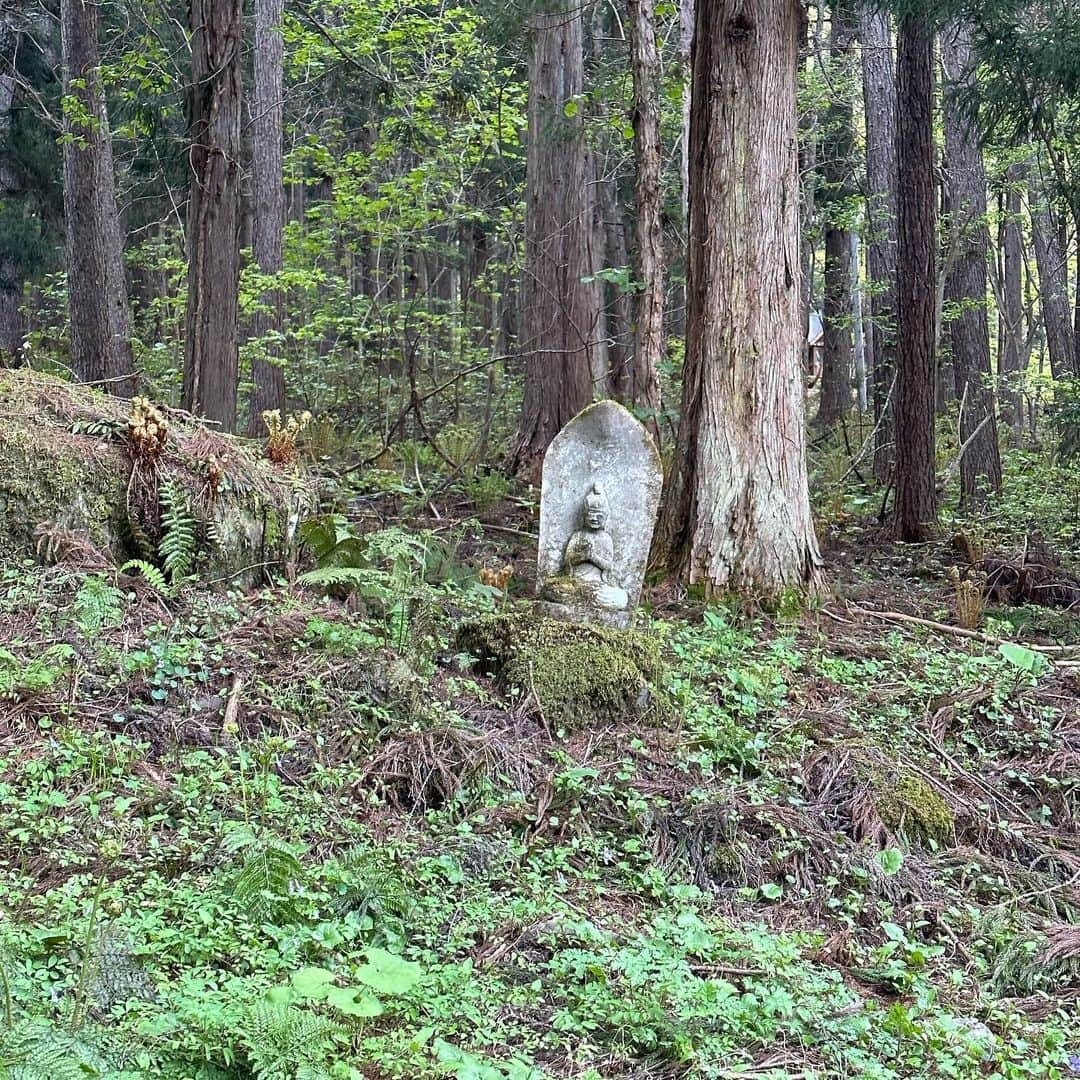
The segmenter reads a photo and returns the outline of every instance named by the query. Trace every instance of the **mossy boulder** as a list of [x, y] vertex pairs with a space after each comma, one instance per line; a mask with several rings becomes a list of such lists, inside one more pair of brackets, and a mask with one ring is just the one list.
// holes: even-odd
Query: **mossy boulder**
[[259, 444], [209, 431], [184, 414], [164, 409], [169, 431], [159, 460], [150, 468], [134, 464], [128, 434], [131, 403], [54, 377], [27, 370], [0, 370], [0, 558], [11, 560], [65, 549], [56, 536], [79, 537], [119, 563], [129, 558], [153, 559], [161, 533], [159, 491], [168, 482], [181, 491], [196, 526], [196, 570], [207, 578], [254, 579], [260, 570], [283, 561], [291, 550], [297, 521], [315, 504], [311, 484], [295, 471], [281, 470], [265, 459]]
[[663, 669], [657, 641], [638, 632], [564, 622], [542, 616], [533, 605], [525, 605], [510, 612], [466, 623], [459, 629], [456, 647], [478, 658], [481, 671], [494, 676], [505, 691], [519, 699], [531, 694], [547, 722], [570, 729], [623, 721], [657, 720], [667, 710], [661, 686]]
[[889, 829], [920, 840], [944, 844], [949, 842], [955, 830], [954, 815], [946, 802], [929, 783], [912, 770], [901, 768], [895, 777], [876, 777], [875, 792], [875, 807], [882, 821]]

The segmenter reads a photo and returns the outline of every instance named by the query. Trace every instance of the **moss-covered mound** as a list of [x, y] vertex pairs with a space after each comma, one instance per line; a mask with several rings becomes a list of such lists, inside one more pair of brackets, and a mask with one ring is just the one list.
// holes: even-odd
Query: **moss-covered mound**
[[133, 557], [155, 562], [168, 522], [163, 520], [162, 489], [168, 486], [182, 504], [172, 512], [191, 524], [193, 569], [208, 577], [229, 577], [280, 562], [290, 549], [296, 524], [313, 500], [309, 487], [295, 472], [283, 471], [264, 459], [259, 445], [211, 432], [183, 414], [164, 408], [161, 453], [152, 461], [138, 459], [130, 438], [131, 403], [35, 371], [0, 371], [0, 559], [45, 556], [70, 548], [72, 539], [81, 540], [118, 561]]
[[561, 622], [540, 616], [534, 605], [526, 605], [511, 612], [468, 623], [459, 628], [457, 647], [479, 658], [481, 671], [496, 677], [506, 692], [521, 699], [530, 694], [547, 722], [571, 729], [618, 721], [638, 721], [657, 718], [663, 713], [663, 696], [660, 689], [662, 669], [657, 642], [638, 632]]

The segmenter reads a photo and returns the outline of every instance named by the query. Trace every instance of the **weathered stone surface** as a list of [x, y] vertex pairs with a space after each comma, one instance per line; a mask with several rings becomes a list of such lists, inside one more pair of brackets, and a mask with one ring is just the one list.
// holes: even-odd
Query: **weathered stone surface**
[[595, 622], [618, 627], [629, 625], [640, 596], [661, 492], [662, 468], [654, 442], [644, 427], [621, 404], [608, 400], [591, 405], [571, 421], [552, 442], [545, 457], [542, 482], [537, 590], [545, 602], [544, 610], [555, 617]]

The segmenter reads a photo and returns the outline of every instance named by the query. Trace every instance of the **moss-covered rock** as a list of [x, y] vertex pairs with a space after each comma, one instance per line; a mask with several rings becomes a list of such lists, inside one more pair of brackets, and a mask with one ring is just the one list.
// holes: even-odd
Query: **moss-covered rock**
[[910, 769], [901, 769], [896, 777], [876, 777], [875, 806], [883, 823], [890, 829], [924, 841], [947, 843], [953, 834], [955, 823], [954, 817], [948, 805], [932, 786]]
[[657, 642], [638, 632], [569, 623], [542, 617], [533, 605], [525, 605], [511, 612], [467, 623], [458, 630], [457, 647], [479, 658], [481, 669], [497, 678], [504, 690], [517, 696], [533, 695], [547, 722], [574, 729], [621, 720], [658, 719], [666, 709], [661, 687], [662, 666]]
[[161, 535], [158, 500], [160, 486], [168, 481], [183, 491], [197, 530], [196, 569], [209, 578], [255, 576], [251, 568], [271, 566], [287, 557], [298, 520], [314, 503], [313, 490], [298, 474], [281, 470], [263, 458], [259, 444], [214, 433], [178, 413], [168, 412], [168, 434], [160, 459], [153, 467], [134, 470], [127, 432], [131, 403], [27, 369], [0, 372], [0, 558], [11, 559], [45, 553], [50, 547], [47, 534], [67, 533], [87, 538], [95, 547], [119, 561], [130, 557], [151, 558]]

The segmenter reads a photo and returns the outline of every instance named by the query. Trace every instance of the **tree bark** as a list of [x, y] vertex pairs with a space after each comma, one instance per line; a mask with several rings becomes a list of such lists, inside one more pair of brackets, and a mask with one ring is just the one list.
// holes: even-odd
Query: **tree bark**
[[893, 525], [899, 540], [921, 541], [937, 515], [935, 460], [935, 224], [933, 134], [933, 37], [923, 21], [909, 14], [899, 24], [897, 57], [898, 114], [897, 125], [898, 200], [898, 345], [895, 414], [896, 448], [896, 490]]
[[825, 246], [822, 367], [819, 406], [815, 422], [822, 427], [833, 427], [850, 410], [852, 382], [852, 300], [850, 266], [850, 231], [846, 223], [850, 210], [848, 203], [853, 194], [853, 156], [854, 152], [853, 109], [848, 93], [849, 75], [854, 38], [852, 22], [847, 0], [835, 0], [831, 8], [830, 58], [829, 73], [833, 96], [826, 113], [821, 144], [821, 172], [824, 183], [817, 193], [818, 203], [825, 217]]
[[100, 70], [98, 0], [62, 0], [61, 23], [65, 100], [63, 161], [69, 307], [71, 326], [72, 369], [78, 381], [98, 383], [117, 396], [130, 396], [134, 391], [133, 361], [130, 337], [128, 301], [110, 134]]
[[875, 7], [863, 7], [860, 18], [866, 134], [867, 199], [867, 275], [872, 286], [870, 334], [875, 425], [874, 474], [884, 484], [892, 477], [895, 453], [894, 416], [895, 394], [893, 384], [896, 368], [897, 170], [896, 122], [897, 116], [896, 87], [889, 19], [886, 13]]
[[[283, 263], [283, 237], [286, 215], [283, 169], [283, 85], [284, 44], [281, 31], [285, 0], [255, 0], [254, 91], [251, 112], [252, 180], [254, 209], [253, 228], [253, 258], [260, 272], [268, 275], [280, 273]], [[280, 364], [256, 357], [252, 364], [251, 428], [253, 432], [263, 432], [262, 413], [267, 410], [284, 410], [286, 399], [284, 371]], [[261, 307], [252, 320], [252, 336], [263, 341], [268, 356], [280, 355], [280, 337], [284, 328], [284, 299], [279, 289], [271, 289], [261, 297]]]
[[522, 331], [520, 347], [525, 360], [524, 398], [518, 438], [510, 461], [514, 471], [525, 478], [538, 479], [545, 450], [558, 431], [593, 399], [591, 372], [599, 313], [596, 287], [581, 280], [594, 272], [592, 253], [592, 170], [584, 131], [582, 26], [580, 6], [562, 12], [536, 15], [532, 21], [533, 41], [529, 71], [529, 125], [526, 187], [526, 254], [522, 290]]
[[988, 253], [986, 177], [981, 149], [960, 105], [959, 94], [973, 81], [976, 61], [968, 28], [960, 23], [945, 29], [941, 37], [943, 69], [949, 84], [945, 93], [946, 203], [956, 244], [945, 283], [945, 297], [953, 311], [949, 327], [956, 398], [960, 401], [960, 443], [964, 449], [960, 464], [962, 504], [979, 505], [987, 491], [1001, 488], [1002, 472], [995, 417], [987, 307], [988, 285], [987, 277]]
[[[6, 254], [0, 261], [0, 363], [14, 360], [21, 348], [24, 330], [22, 314], [20, 309], [25, 275], [17, 260]], [[6, 145], [10, 135], [18, 81], [15, 67], [21, 36], [16, 12], [7, 5], [0, 5], [0, 144]], [[17, 192], [19, 184], [15, 171], [7, 161], [0, 161], [0, 198], [5, 201]]]
[[868, 405], [867, 361], [865, 342], [863, 307], [863, 295], [860, 277], [860, 237], [857, 231], [851, 230], [849, 234], [851, 247], [850, 256], [854, 368], [857, 406], [861, 415], [866, 413]]
[[240, 191], [240, 125], [242, 97], [240, 56], [242, 0], [190, 0], [192, 75], [189, 93], [190, 185], [187, 232], [189, 263], [183, 398], [184, 407], [218, 423], [223, 431], [235, 431], [237, 406]]
[[1003, 419], [1012, 426], [1014, 439], [1020, 440], [1022, 433], [1021, 359], [1024, 349], [1023, 307], [1022, 284], [1023, 262], [1020, 228], [1020, 178], [1014, 165], [1006, 173], [1006, 189], [1002, 235], [1003, 260], [1002, 287], [1003, 306], [1001, 312], [1003, 327], [998, 358], [999, 393]]
[[660, 68], [656, 29], [654, 0], [629, 0], [629, 6], [634, 96], [633, 122], [635, 162], [635, 203], [637, 223], [637, 277], [643, 287], [637, 295], [633, 365], [629, 398], [646, 417], [647, 426], [658, 441], [660, 431], [658, 418], [661, 402], [659, 371], [664, 352], [664, 263], [661, 184], [662, 158], [659, 91]]
[[719, 0], [697, 4], [692, 69], [690, 214], [688, 276], [689, 315], [680, 430], [659, 525], [657, 554], [677, 573], [713, 592], [729, 589], [774, 599], [789, 589], [815, 591], [821, 583], [820, 559], [809, 506], [801, 361], [798, 168], [796, 134], [796, 76], [802, 12], [796, 0]]
[[1033, 241], [1039, 280], [1040, 299], [1046, 333], [1047, 346], [1053, 379], [1059, 380], [1074, 374], [1080, 375], [1080, 366], [1074, 349], [1073, 312], [1070, 305], [1068, 283], [1068, 262], [1063, 231], [1055, 220], [1044, 183], [1033, 175], [1030, 180], [1029, 201]]

